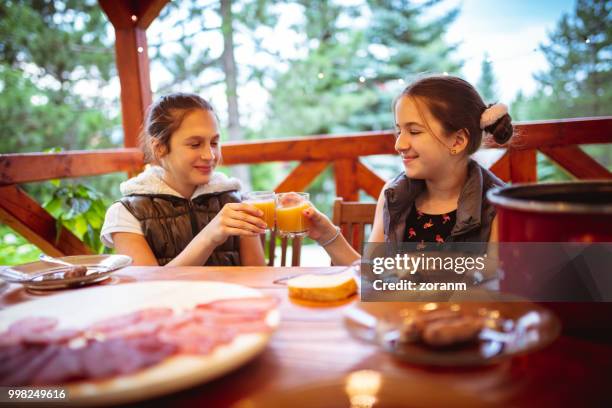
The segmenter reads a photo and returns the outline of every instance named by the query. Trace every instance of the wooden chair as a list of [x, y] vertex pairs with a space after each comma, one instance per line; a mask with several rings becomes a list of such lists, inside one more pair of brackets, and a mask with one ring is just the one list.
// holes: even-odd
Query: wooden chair
[[340, 227], [343, 235], [355, 250], [361, 253], [364, 240], [364, 232], [367, 225], [372, 225], [374, 220], [376, 203], [348, 202], [344, 202], [342, 198], [336, 198], [334, 202], [332, 222], [336, 225]]
[[[280, 239], [281, 247], [281, 261], [280, 266], [288, 266], [287, 251], [289, 243], [289, 238], [285, 237], [277, 237], [277, 230], [273, 230], [259, 236], [261, 237], [262, 246], [266, 249], [267, 248], [269, 254], [267, 264], [269, 266], [274, 266], [275, 256], [275, 251], [277, 243], [277, 239]], [[300, 266], [300, 260], [302, 238], [296, 238], [291, 241], [292, 254], [291, 261], [291, 266]]]

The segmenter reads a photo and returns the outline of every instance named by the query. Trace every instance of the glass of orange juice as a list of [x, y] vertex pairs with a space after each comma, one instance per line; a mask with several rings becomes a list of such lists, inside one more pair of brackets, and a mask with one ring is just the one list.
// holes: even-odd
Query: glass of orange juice
[[304, 236], [308, 230], [307, 218], [302, 213], [303, 210], [310, 207], [309, 194], [304, 192], [289, 192], [287, 193], [280, 193], [276, 195], [276, 219], [277, 227], [281, 235], [292, 238]]
[[245, 194], [243, 198], [243, 202], [247, 203], [256, 207], [261, 210], [264, 214], [262, 218], [266, 224], [268, 230], [273, 230], [275, 226], [275, 193], [272, 191], [253, 191]]

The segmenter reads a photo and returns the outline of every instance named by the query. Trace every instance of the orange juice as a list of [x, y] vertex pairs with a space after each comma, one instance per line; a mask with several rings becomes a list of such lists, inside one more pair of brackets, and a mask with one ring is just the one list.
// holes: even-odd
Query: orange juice
[[256, 207], [261, 210], [264, 214], [262, 218], [263, 218], [269, 229], [274, 229], [275, 217], [275, 207], [276, 207], [274, 199], [267, 201], [252, 201], [248, 203]]
[[302, 213], [303, 210], [310, 207], [310, 202], [302, 202], [297, 205], [288, 207], [280, 207], [276, 209], [276, 220], [279, 231], [284, 232], [302, 232], [308, 230], [307, 218]]

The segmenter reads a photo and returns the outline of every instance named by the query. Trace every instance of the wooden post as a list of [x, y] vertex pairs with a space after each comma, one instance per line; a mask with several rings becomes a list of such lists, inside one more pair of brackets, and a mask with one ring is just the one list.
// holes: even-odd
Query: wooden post
[[506, 152], [503, 156], [496, 161], [489, 169], [492, 172], [504, 182], [511, 182], [510, 163], [510, 153]]
[[358, 201], [358, 186], [356, 178], [358, 164], [357, 160], [345, 159], [340, 160], [336, 160], [334, 164], [336, 187], [336, 195], [343, 198], [346, 201]]
[[168, 0], [141, 0], [136, 2], [127, 0], [99, 0], [100, 5], [107, 15], [115, 30], [115, 36], [116, 62], [120, 81], [121, 91], [122, 120], [124, 131], [124, 147], [137, 147], [139, 134], [141, 129], [146, 111], [152, 100], [152, 95], [150, 83], [149, 64], [146, 35], [146, 29], [157, 16]]
[[510, 163], [510, 178], [513, 183], [518, 183], [537, 182], [537, 162], [536, 151], [535, 149], [521, 150], [516, 150], [512, 149], [509, 151]]

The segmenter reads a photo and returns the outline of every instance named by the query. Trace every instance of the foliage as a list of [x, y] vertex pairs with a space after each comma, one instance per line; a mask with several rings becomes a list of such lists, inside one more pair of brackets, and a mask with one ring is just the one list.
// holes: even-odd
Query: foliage
[[35, 245], [30, 243], [23, 237], [15, 232], [7, 226], [0, 224], [0, 265], [14, 265], [23, 263], [36, 261], [41, 252]]
[[104, 248], [99, 238], [107, 207], [109, 203], [98, 191], [79, 183], [72, 183], [53, 181], [51, 182], [58, 188], [54, 191], [50, 200], [46, 202], [43, 206], [57, 221], [57, 231], [59, 232], [62, 225], [69, 229], [80, 239], [97, 253], [103, 252]]
[[[117, 146], [120, 141], [117, 137], [120, 120], [117, 99], [109, 98], [103, 92], [116, 74], [112, 39], [108, 34], [108, 22], [96, 0], [64, 0], [38, 1], [0, 1], [0, 119], [2, 123], [0, 153], [11, 153], [53, 151], [58, 146], [66, 150], [106, 148]], [[33, 183], [21, 186], [39, 202], [46, 202], [63, 224], [97, 251], [101, 250], [98, 234], [106, 203], [101, 197], [115, 197], [118, 181], [125, 176], [113, 174], [88, 180], [86, 187], [78, 182], [68, 183]], [[13, 264], [33, 260], [39, 251], [7, 227], [0, 225], [0, 262]]]
[[540, 46], [540, 50], [544, 53], [549, 65], [548, 69], [540, 72], [534, 76], [538, 83], [538, 90], [530, 98], [520, 94], [515, 103], [522, 119], [552, 119], [574, 117], [597, 116], [609, 114], [609, 108], [612, 104], [612, 19], [610, 2], [605, 0], [579, 0], [573, 15], [563, 15], [553, 32], [549, 36], [549, 42]]
[[109, 105], [98, 93], [85, 97], [82, 90], [105, 86], [115, 71], [114, 57], [106, 31], [107, 24], [98, 4], [94, 0], [86, 1], [9, 1], [0, 3], [0, 86], [2, 93], [0, 100], [0, 119], [3, 124], [0, 133], [3, 143], [0, 149], [1, 153], [39, 151], [56, 146], [61, 146], [67, 150], [109, 147], [113, 145], [111, 134], [118, 121], [118, 116], [110, 116], [99, 108]]
[[[548, 43], [542, 44], [540, 48], [548, 62], [549, 68], [534, 75], [539, 87], [534, 94], [529, 97], [520, 92], [513, 102], [511, 113], [515, 120], [552, 119], [607, 115], [612, 104], [612, 19], [610, 2], [606, 0], [578, 0], [574, 14], [562, 16], [556, 27], [550, 34]], [[567, 175], [548, 160], [540, 159], [538, 162], [539, 180], [567, 180]], [[590, 146], [585, 150], [605, 166], [612, 169], [612, 146], [608, 145], [601, 146]]]
[[494, 73], [493, 66], [488, 54], [485, 54], [481, 66], [481, 75], [476, 85], [476, 88], [487, 104], [497, 102], [497, 92], [495, 87], [496, 79]]

